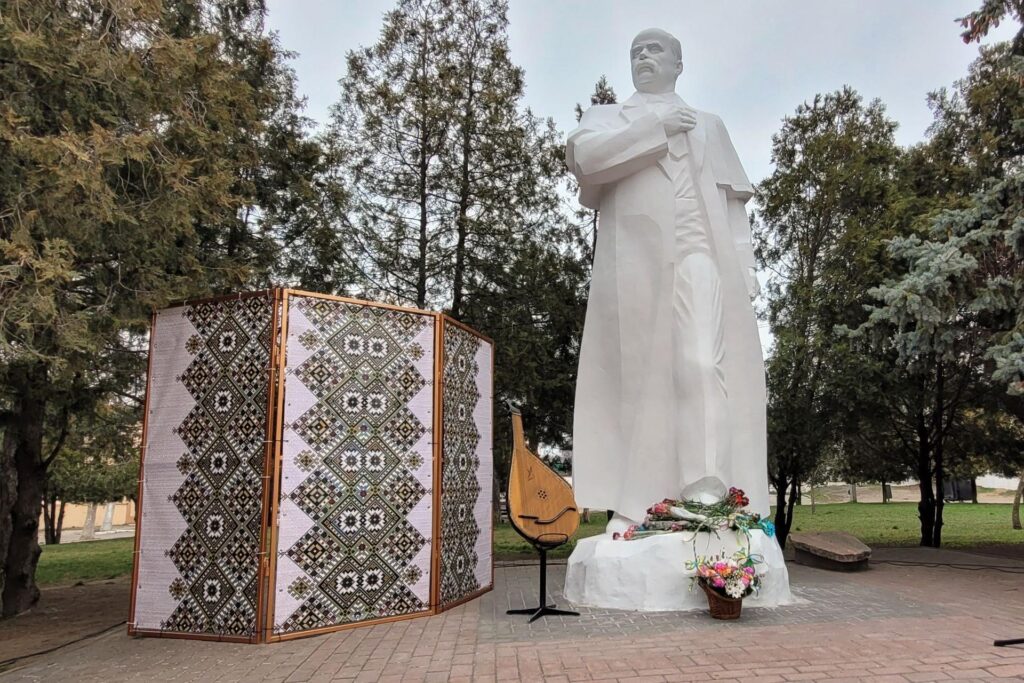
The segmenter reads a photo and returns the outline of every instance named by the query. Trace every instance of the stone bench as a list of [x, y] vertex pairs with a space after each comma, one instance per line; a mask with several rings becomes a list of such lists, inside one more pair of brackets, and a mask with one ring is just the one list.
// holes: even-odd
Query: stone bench
[[834, 531], [830, 532], [790, 533], [789, 542], [795, 550], [795, 561], [800, 564], [833, 571], [856, 571], [867, 569], [871, 553], [871, 549], [854, 536], [845, 532]]

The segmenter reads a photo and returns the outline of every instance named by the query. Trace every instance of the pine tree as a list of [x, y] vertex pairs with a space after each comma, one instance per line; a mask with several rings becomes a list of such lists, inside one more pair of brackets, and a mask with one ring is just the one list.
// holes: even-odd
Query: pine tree
[[[579, 229], [567, 219], [561, 191], [566, 181], [562, 138], [552, 123], [523, 108], [524, 74], [510, 59], [506, 0], [399, 0], [395, 9], [386, 15], [378, 43], [349, 53], [341, 99], [332, 112], [330, 147], [339, 165], [331, 171], [345, 178], [352, 195], [347, 217], [338, 230], [349, 230], [360, 251], [352, 256], [365, 295], [444, 310], [494, 338], [497, 350], [496, 400], [515, 399], [531, 417], [531, 436], [552, 444], [568, 443], [587, 267], [579, 251]], [[498, 455], [509, 442], [498, 431]]]
[[[37, 528], [48, 468], [69, 438], [77, 414], [96, 410], [103, 398], [141, 375], [135, 346], [152, 310], [172, 300], [266, 281], [268, 269], [279, 257], [265, 217], [274, 215], [272, 199], [285, 191], [262, 161], [263, 153], [289, 136], [271, 135], [271, 122], [286, 121], [299, 107], [281, 51], [262, 30], [263, 4], [249, 0], [213, 1], [105, 0], [53, 3], [4, 0], [0, 3], [0, 299], [0, 424], [4, 429], [0, 460], [0, 591], [3, 617], [29, 609], [39, 597], [33, 576], [39, 555]], [[291, 141], [302, 140], [301, 130], [292, 128]]]
[[339, 166], [331, 171], [346, 180], [352, 189], [351, 219], [338, 228], [347, 231], [358, 251], [351, 255], [353, 268], [358, 271], [365, 296], [412, 303], [422, 308], [436, 304], [446, 288], [438, 281], [446, 266], [443, 250], [450, 238], [452, 209], [443, 181], [439, 157], [445, 152], [454, 111], [448, 92], [451, 67], [446, 58], [453, 49], [439, 4], [422, 0], [401, 0], [396, 8], [386, 14], [378, 43], [347, 53], [348, 72], [342, 81], [342, 100], [334, 106], [327, 144]]
[[[596, 251], [599, 222], [599, 213], [597, 209], [589, 210], [581, 206], [576, 215], [581, 219], [585, 219], [589, 223], [590, 229], [589, 260], [592, 267]], [[614, 90], [608, 82], [606, 76], [602, 74], [595, 84], [595, 89], [590, 98], [591, 105], [604, 105], [617, 103], [617, 96]], [[575, 113], [577, 122], [581, 120], [584, 110], [578, 102], [575, 107]], [[577, 187], [573, 179], [572, 189], [576, 193]]]

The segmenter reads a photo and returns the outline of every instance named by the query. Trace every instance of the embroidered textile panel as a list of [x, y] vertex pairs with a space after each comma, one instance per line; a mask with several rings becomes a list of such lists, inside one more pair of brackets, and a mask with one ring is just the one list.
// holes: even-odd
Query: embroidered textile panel
[[443, 405], [443, 449], [442, 468], [440, 604], [447, 605], [491, 585], [491, 506], [493, 467], [492, 444], [492, 409], [493, 405], [491, 347], [489, 343], [455, 325], [446, 323], [444, 328]]
[[429, 610], [432, 531], [434, 316], [312, 297], [292, 295], [289, 300], [281, 484], [275, 586], [274, 633], [283, 634]]
[[139, 563], [134, 620], [136, 628], [171, 632], [251, 637], [255, 634], [268, 390], [273, 300], [263, 295], [181, 306], [158, 312], [154, 326], [148, 395]]

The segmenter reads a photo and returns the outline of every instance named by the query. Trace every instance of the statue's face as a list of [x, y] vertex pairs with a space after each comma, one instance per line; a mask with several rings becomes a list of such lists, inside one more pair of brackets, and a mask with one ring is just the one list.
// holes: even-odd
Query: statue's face
[[665, 38], [656, 34], [640, 34], [633, 42], [630, 55], [633, 84], [639, 92], [652, 93], [662, 93], [674, 91], [676, 79], [682, 71], [682, 63], [675, 55]]

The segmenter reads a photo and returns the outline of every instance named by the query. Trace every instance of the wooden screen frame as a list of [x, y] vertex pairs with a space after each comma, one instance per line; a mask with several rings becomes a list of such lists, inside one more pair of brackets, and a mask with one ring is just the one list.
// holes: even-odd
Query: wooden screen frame
[[[265, 580], [262, 555], [266, 523], [266, 517], [261, 521], [260, 544], [260, 561], [257, 567], [257, 590], [254, 629], [251, 636], [240, 636], [141, 628], [135, 626], [139, 572], [139, 558], [143, 524], [143, 488], [148, 430], [148, 418], [151, 396], [153, 349], [157, 311], [153, 311], [150, 320], [145, 398], [143, 408], [143, 421], [136, 506], [135, 533], [130, 603], [127, 631], [130, 637], [150, 637], [254, 644], [261, 642], [260, 631], [263, 615], [263, 590]], [[267, 289], [170, 303], [163, 310], [223, 301], [240, 300], [256, 297], [263, 297], [271, 300], [271, 335], [276, 331], [278, 310], [277, 301], [279, 289]], [[272, 335], [268, 369], [268, 418], [273, 394], [274, 367], [278, 347]], [[266, 471], [266, 452], [272, 449], [271, 423], [268, 419], [265, 432], [266, 449], [264, 467]], [[264, 477], [262, 499], [267, 495], [267, 483]]]
[[[435, 602], [435, 613], [441, 613], [471, 601], [493, 590], [495, 565], [493, 553], [494, 529], [493, 490], [487, 493], [491, 504], [490, 520], [492, 553], [491, 558], [491, 579], [490, 584], [447, 604], [440, 603], [440, 553], [442, 528], [441, 519], [441, 496], [443, 492], [440, 484], [443, 480], [440, 475], [444, 457], [443, 448], [443, 429], [439, 428], [437, 433], [441, 436], [436, 443], [435, 476], [439, 484], [435, 487], [437, 495], [435, 502], [435, 535], [438, 539], [433, 575]], [[495, 345], [494, 340], [446, 314], [439, 314], [439, 331], [438, 352], [435, 376], [437, 378], [435, 398], [437, 420], [443, 427], [444, 343], [445, 326], [451, 325], [460, 329], [488, 344], [491, 350], [491, 378], [492, 386], [491, 409], [491, 432], [492, 466], [494, 461], [493, 457], [495, 426], [495, 411], [493, 398], [495, 359]], [[492, 490], [494, 485], [492, 478]]]
[[[494, 559], [492, 550], [490, 584], [447, 604], [440, 604], [442, 467], [444, 458], [443, 437], [444, 340], [447, 326], [454, 326], [487, 343], [491, 349], [491, 445], [493, 453], [495, 431], [493, 389], [496, 356], [494, 340], [445, 314], [416, 308], [289, 288], [272, 288], [264, 290], [175, 302], [161, 310], [206, 303], [260, 297], [270, 298], [272, 306], [266, 426], [261, 519], [255, 624], [254, 633], [249, 637], [135, 628], [141, 535], [143, 527], [143, 487], [152, 376], [153, 344], [157, 313], [151, 314], [149, 346], [136, 507], [135, 533], [128, 628], [128, 635], [256, 644], [279, 642], [351, 629], [436, 615], [482, 596], [494, 588]], [[285, 378], [287, 370], [287, 341], [289, 308], [291, 297], [312, 298], [404, 312], [431, 318], [434, 326], [433, 418], [432, 521], [429, 599], [427, 609], [417, 612], [282, 634], [274, 634], [275, 591], [283, 449]], [[492, 508], [490, 518], [492, 549], [494, 537], [494, 512]], [[493, 509], [493, 490], [487, 493]]]
[[270, 558], [268, 581], [269, 585], [269, 600], [262, 633], [262, 642], [270, 643], [279, 642], [368, 626], [431, 616], [439, 613], [436, 608], [438, 591], [437, 577], [434, 569], [435, 555], [439, 550], [436, 529], [436, 516], [440, 498], [440, 487], [438, 478], [440, 445], [437, 400], [437, 356], [441, 314], [412, 307], [401, 306], [289, 288], [282, 290], [284, 299], [283, 314], [285, 331], [282, 335], [281, 382], [278, 389], [277, 403], [281, 406], [276, 417], [275, 431], [279, 436], [283, 430], [284, 375], [287, 367], [287, 320], [291, 297], [312, 298], [361, 306], [386, 309], [430, 318], [434, 328], [435, 358], [434, 382], [433, 459], [433, 481], [431, 499], [435, 516], [432, 520], [431, 547], [431, 573], [428, 603], [425, 610], [410, 613], [327, 626], [301, 631], [279, 634], [273, 632], [275, 601], [273, 585], [276, 579], [276, 560], [278, 549], [279, 509], [281, 485], [281, 466], [283, 459], [283, 443], [279, 438], [275, 446], [275, 471], [272, 483], [273, 493], [269, 520], [271, 544], [269, 548]]

